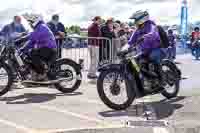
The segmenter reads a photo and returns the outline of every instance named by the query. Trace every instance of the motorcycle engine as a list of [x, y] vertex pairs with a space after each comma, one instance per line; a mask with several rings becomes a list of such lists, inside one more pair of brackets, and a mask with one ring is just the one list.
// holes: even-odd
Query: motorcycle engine
[[[158, 88], [160, 83], [159, 80], [155, 78], [151, 79], [153, 78], [143, 78], [144, 88], [146, 90], [152, 90], [157, 88], [157, 86]], [[153, 63], [149, 63], [148, 66], [148, 71], [151, 73], [155, 73], [155, 75], [157, 75], [156, 72], [156, 68], [154, 64]]]
[[155, 79], [150, 79], [144, 78], [143, 81], [143, 86], [145, 90], [150, 91], [158, 88], [156, 87], [159, 87], [159, 80]]

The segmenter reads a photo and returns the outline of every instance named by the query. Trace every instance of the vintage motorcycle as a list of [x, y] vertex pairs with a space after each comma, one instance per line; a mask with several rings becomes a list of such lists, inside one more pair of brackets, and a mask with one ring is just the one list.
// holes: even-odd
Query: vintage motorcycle
[[[99, 69], [100, 75], [97, 81], [97, 89], [101, 100], [109, 107], [115, 110], [123, 110], [129, 107], [133, 102], [135, 98], [140, 98], [149, 95], [157, 94], [161, 93], [164, 96], [169, 99], [177, 96], [179, 91], [181, 76], [181, 72], [173, 62], [167, 59], [163, 59], [159, 65], [152, 62], [148, 63], [148, 71], [151, 76], [147, 78], [143, 73], [141, 67], [138, 60], [138, 56], [134, 54], [135, 49], [128, 46], [123, 46], [128, 48], [127, 49], [121, 50], [118, 55], [120, 62], [119, 64], [111, 64], [103, 67]], [[162, 77], [162, 78], [154, 75], [157, 70]], [[124, 96], [126, 98], [121, 98], [120, 96]]]
[[[20, 52], [20, 48], [27, 44], [28, 38], [27, 40], [28, 35], [24, 35], [24, 36], [17, 39], [11, 42], [9, 42], [6, 40], [1, 41], [0, 58], [0, 78], [2, 83], [5, 78], [7, 82], [2, 85], [0, 85], [0, 96], [1, 96], [8, 92], [10, 89], [16, 77], [17, 81], [27, 86], [36, 86], [40, 85], [45, 86], [53, 85], [60, 91], [64, 93], [70, 93], [78, 89], [81, 84], [82, 78], [81, 69], [81, 65], [77, 63], [70, 59], [62, 58], [64, 59], [58, 59], [52, 62], [48, 62], [43, 61], [43, 67], [44, 65], [46, 75], [47, 75], [45, 80], [41, 81], [35, 81], [33, 80], [33, 76], [37, 76], [36, 72], [32, 69], [31, 64], [32, 63], [29, 54], [27, 53]], [[71, 83], [70, 86], [67, 86], [67, 83]], [[14, 79], [14, 73], [16, 74]]]

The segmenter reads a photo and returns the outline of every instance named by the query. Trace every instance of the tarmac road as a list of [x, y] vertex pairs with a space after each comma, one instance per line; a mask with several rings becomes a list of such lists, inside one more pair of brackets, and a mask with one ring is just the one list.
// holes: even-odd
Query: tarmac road
[[[155, 109], [157, 119], [168, 121], [171, 125], [184, 126], [195, 122], [197, 126], [200, 122], [199, 120], [200, 116], [200, 109], [198, 100], [200, 101], [199, 93], [200, 85], [199, 77], [200, 71], [200, 61], [194, 61], [190, 55], [183, 55], [178, 57], [177, 62], [180, 62], [179, 66], [187, 79], [182, 81], [180, 97], [170, 101], [163, 100], [162, 96], [158, 95], [137, 100], [137, 102], [134, 102], [132, 107], [125, 111], [113, 111], [106, 107], [100, 100], [97, 93], [95, 84], [89, 84], [86, 78], [78, 91], [72, 94], [63, 94], [53, 88], [46, 88], [42, 87], [38, 88], [27, 88], [23, 89], [14, 87], [14, 89], [4, 96], [0, 97], [0, 131], [4, 133], [32, 133], [45, 132], [43, 133], [51, 132], [89, 128], [107, 128], [126, 127], [126, 123], [129, 119], [135, 122], [146, 120], [142, 115], [142, 111], [135, 112], [135, 104], [138, 103], [138, 110], [142, 110], [144, 105], [141, 105], [141, 100]], [[156, 133], [159, 128], [151, 129], [143, 129], [141, 128], [133, 131], [140, 133], [147, 131]]]

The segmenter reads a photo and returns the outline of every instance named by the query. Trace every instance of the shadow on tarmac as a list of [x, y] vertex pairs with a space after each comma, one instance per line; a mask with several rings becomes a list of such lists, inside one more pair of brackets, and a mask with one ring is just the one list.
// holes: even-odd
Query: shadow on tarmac
[[24, 104], [37, 103], [41, 103], [50, 101], [56, 99], [56, 97], [61, 96], [71, 96], [82, 95], [82, 93], [80, 92], [75, 92], [73, 93], [67, 94], [59, 93], [55, 94], [41, 93], [37, 94], [29, 93], [24, 93], [26, 94], [10, 97], [4, 97], [0, 98], [0, 101], [5, 101], [7, 105], [8, 104]]
[[122, 111], [117, 111], [109, 110], [111, 111], [100, 112], [99, 114], [104, 117], [118, 117], [122, 116], [137, 117], [145, 117], [143, 116], [147, 108], [147, 106], [152, 106], [150, 107], [154, 110], [156, 117], [157, 120], [162, 120], [162, 119], [170, 117], [174, 112], [175, 111], [183, 107], [183, 105], [181, 104], [175, 103], [183, 100], [187, 97], [181, 96], [170, 100], [164, 99], [160, 101], [154, 102], [150, 102], [140, 103], [132, 106], [126, 110]]

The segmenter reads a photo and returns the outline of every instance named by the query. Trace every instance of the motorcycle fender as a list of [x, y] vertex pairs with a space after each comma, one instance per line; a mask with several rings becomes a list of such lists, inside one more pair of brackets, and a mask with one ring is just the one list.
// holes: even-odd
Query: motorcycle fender
[[168, 63], [175, 69], [176, 69], [176, 71], [178, 72], [180, 79], [182, 75], [182, 74], [181, 70], [177, 67], [175, 63], [168, 59], [163, 59], [162, 62], [163, 64]]
[[115, 69], [120, 70], [121, 69], [121, 65], [117, 64], [111, 64], [103, 66], [98, 69], [99, 72], [106, 71], [110, 69]]
[[81, 72], [82, 67], [81, 64], [79, 64], [72, 60], [67, 58], [59, 58], [61, 59], [57, 59], [55, 63], [64, 61], [65, 60], [67, 62], [72, 62], [78, 66]]

